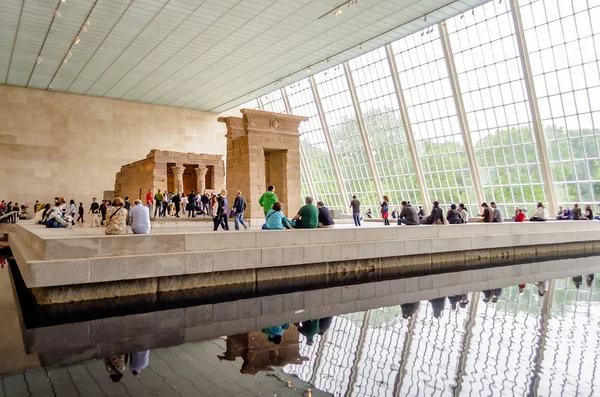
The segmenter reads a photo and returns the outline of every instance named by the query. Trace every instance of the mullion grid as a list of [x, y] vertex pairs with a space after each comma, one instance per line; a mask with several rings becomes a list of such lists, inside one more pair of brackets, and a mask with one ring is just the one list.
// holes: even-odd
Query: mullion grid
[[240, 106], [241, 109], [245, 109], [260, 110], [260, 107], [257, 99], [253, 99], [245, 103]]
[[464, 202], [472, 213], [478, 210], [471, 176], [467, 160], [457, 113], [439, 34], [439, 28], [435, 25], [431, 31], [416, 33], [394, 42], [392, 46], [404, 95], [417, 149], [422, 165], [425, 181], [432, 201], [438, 200], [442, 205]]
[[353, 102], [349, 90], [344, 70], [342, 66], [337, 66], [315, 75], [315, 81], [323, 109], [324, 115], [338, 161], [342, 178], [349, 196], [345, 199], [349, 200], [353, 195], [357, 195], [364, 206], [377, 206], [379, 202], [376, 192], [374, 181], [370, 171], [365, 149], [357, 122]]
[[281, 89], [276, 90], [263, 96], [261, 100], [263, 106], [263, 110], [276, 113], [281, 113], [286, 114], [287, 110], [283, 99]]
[[392, 80], [385, 48], [380, 48], [350, 61], [349, 64], [352, 71], [354, 84], [362, 115], [365, 123], [367, 135], [371, 144], [376, 165], [383, 185], [384, 193], [389, 195], [392, 203], [399, 204], [403, 199], [416, 203], [421, 202], [421, 197], [411, 158]]
[[324, 132], [310, 85], [309, 80], [303, 80], [285, 88], [287, 93], [292, 114], [309, 117], [309, 120], [300, 124], [301, 142], [308, 167], [311, 173], [317, 196], [330, 208], [342, 211], [346, 209], [346, 204], [341, 202], [339, 189], [333, 168], [329, 151], [327, 146]]
[[[474, 9], [472, 15], [458, 16], [447, 21], [449, 33], [457, 66], [457, 71], [474, 146], [486, 199], [497, 202], [507, 216], [512, 214], [515, 206], [525, 207], [533, 213], [537, 202], [545, 200], [539, 160], [532, 132], [532, 123], [520, 65], [520, 58], [516, 41], [509, 2], [500, 3], [490, 2]], [[503, 67], [506, 71], [505, 78], [499, 72]], [[527, 143], [523, 142], [523, 134], [527, 134]], [[516, 145], [522, 155], [518, 157]], [[517, 133], [518, 143], [513, 138]], [[510, 164], [507, 154], [512, 157]], [[500, 26], [506, 26], [504, 32]]]
[[600, 31], [592, 21], [600, 17], [600, 5], [597, 1], [594, 6], [575, 9], [572, 2], [521, 0], [521, 7], [526, 36], [545, 135], [548, 142], [550, 162], [558, 194], [558, 204], [571, 205], [577, 202], [597, 202], [600, 198], [600, 76], [598, 65], [598, 53], [600, 49]]
[[308, 185], [305, 175], [306, 171], [301, 161], [300, 168], [301, 189], [301, 202], [304, 202], [303, 198], [307, 196], [312, 196], [312, 194]]

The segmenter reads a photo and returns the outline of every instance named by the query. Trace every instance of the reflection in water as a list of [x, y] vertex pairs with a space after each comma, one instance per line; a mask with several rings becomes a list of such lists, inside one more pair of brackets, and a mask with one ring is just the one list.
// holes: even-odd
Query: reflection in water
[[598, 328], [600, 317], [600, 292], [594, 292], [594, 274], [553, 281], [542, 281], [462, 295], [458, 295], [338, 316], [333, 319], [330, 331], [323, 336], [314, 336], [313, 343], [300, 343], [300, 353], [310, 359], [300, 365], [289, 365], [283, 368], [287, 373], [296, 375], [321, 390], [340, 396], [434, 396], [453, 395], [476, 396], [571, 395], [592, 396], [600, 394], [600, 381], [596, 375], [600, 345]]
[[110, 379], [115, 383], [119, 383], [125, 375], [127, 366], [129, 366], [133, 375], [139, 377], [139, 373], [149, 365], [150, 350], [144, 350], [146, 351], [136, 352], [130, 354], [114, 356], [105, 359], [106, 370], [108, 371]]

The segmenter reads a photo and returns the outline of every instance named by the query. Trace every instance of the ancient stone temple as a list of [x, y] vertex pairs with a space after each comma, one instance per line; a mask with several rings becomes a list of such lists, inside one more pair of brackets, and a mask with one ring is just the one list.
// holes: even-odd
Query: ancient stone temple
[[151, 189], [155, 192], [159, 189], [164, 191], [189, 193], [192, 189], [197, 192], [207, 191], [214, 192], [224, 188], [225, 182], [224, 163], [221, 155], [186, 153], [158, 150], [150, 150], [146, 158], [123, 166], [116, 175], [115, 184], [115, 196], [128, 197], [132, 200], [137, 198], [144, 199], [147, 191]]
[[299, 130], [299, 126], [302, 121], [308, 121], [307, 117], [273, 113], [259, 110], [241, 109], [242, 117], [222, 117], [217, 120], [227, 124], [227, 188], [231, 195], [240, 190], [246, 196], [247, 204], [246, 217], [257, 218], [265, 217], [262, 208], [258, 205], [258, 201], [269, 185], [275, 186], [277, 195], [282, 205], [285, 215], [291, 217], [301, 206], [301, 198]]

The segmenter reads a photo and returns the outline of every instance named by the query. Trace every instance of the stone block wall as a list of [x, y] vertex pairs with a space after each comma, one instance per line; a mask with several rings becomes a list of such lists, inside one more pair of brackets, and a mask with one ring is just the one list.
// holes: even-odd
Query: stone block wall
[[[156, 148], [184, 152], [209, 153], [221, 156], [225, 154], [225, 126], [217, 121], [218, 115], [214, 113], [79, 95], [0, 85], [0, 166], [3, 176], [0, 185], [0, 199], [29, 203], [31, 208], [36, 199], [46, 203], [59, 195], [89, 204], [92, 197], [102, 198], [103, 191], [114, 189], [115, 175], [123, 165], [146, 157], [149, 151]], [[216, 180], [215, 184], [220, 187], [224, 180]]]

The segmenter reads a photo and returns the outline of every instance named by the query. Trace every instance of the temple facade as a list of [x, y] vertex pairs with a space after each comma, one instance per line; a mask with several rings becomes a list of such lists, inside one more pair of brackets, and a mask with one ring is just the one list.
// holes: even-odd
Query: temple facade
[[187, 153], [157, 150], [150, 151], [146, 158], [123, 166], [116, 175], [114, 196], [128, 197], [132, 200], [137, 198], [144, 199], [147, 189], [152, 189], [154, 194], [158, 189], [175, 193], [179, 192], [188, 194], [192, 190], [199, 192], [207, 191], [211, 192], [218, 191], [225, 187], [225, 167], [222, 155]]

